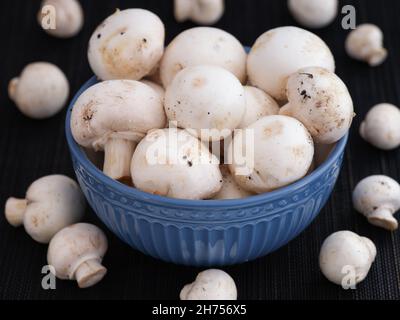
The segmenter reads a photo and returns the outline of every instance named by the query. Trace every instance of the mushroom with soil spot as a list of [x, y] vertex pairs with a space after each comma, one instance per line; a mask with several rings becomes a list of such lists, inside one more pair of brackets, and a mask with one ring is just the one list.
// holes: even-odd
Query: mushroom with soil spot
[[9, 82], [8, 91], [10, 99], [14, 101], [19, 110], [25, 115], [31, 118], [38, 119], [43, 119], [51, 117], [58, 113], [62, 109], [66, 102], [69, 95], [69, 84], [67, 79], [63, 72], [58, 67], [53, 64], [45, 62], [35, 62], [27, 65], [23, 70], [19, 77], [14, 78]]
[[88, 57], [90, 65], [94, 73], [102, 80], [121, 79], [139, 80], [144, 77], [152, 73], [156, 68], [164, 52], [164, 48], [165, 28], [158, 16], [149, 11], [141, 9], [129, 9], [121, 11], [117, 10], [114, 14], [109, 17], [98, 27], [90, 38], [88, 52]]
[[252, 124], [265, 116], [274, 115], [278, 115], [280, 109], [278, 104], [273, 98], [263, 91], [255, 87], [249, 86], [244, 87], [245, 92], [246, 106], [246, 111], [244, 116], [238, 128], [244, 128]]
[[187, 20], [191, 20], [194, 22], [205, 25], [211, 25], [216, 23], [222, 16], [225, 8], [224, 4], [224, 0], [174, 0], [174, 13], [175, 17], [178, 22], [183, 22]]
[[331, 24], [336, 17], [338, 13], [338, 0], [323, 0], [325, 1], [317, 0], [288, 0], [288, 7], [290, 12], [297, 22], [303, 26], [310, 28], [322, 28], [327, 26]]
[[387, 103], [383, 103], [375, 106], [368, 112], [365, 119], [360, 126], [360, 134], [362, 138], [376, 147], [383, 150], [392, 150], [398, 148], [400, 145], [400, 109], [393, 105]]
[[76, 280], [80, 288], [86, 288], [94, 285], [100, 281], [106, 275], [107, 269], [101, 263], [104, 256], [107, 250], [107, 239], [104, 233], [97, 227], [93, 225], [85, 223], [78, 223], [63, 229], [56, 234], [52, 239], [48, 247], [47, 258], [48, 264], [54, 267], [57, 278], [61, 279]]
[[79, 187], [76, 182], [68, 177], [61, 175], [49, 175], [41, 178], [32, 183], [27, 190], [25, 199], [19, 199], [12, 197], [7, 200], [5, 207], [5, 216], [8, 222], [15, 227], [23, 225], [27, 233], [35, 240], [41, 243], [48, 243], [50, 240], [58, 231], [67, 226], [80, 221], [84, 213], [85, 207], [85, 202], [84, 197]]
[[257, 39], [248, 56], [247, 65], [247, 71], [250, 84], [261, 89], [266, 92], [279, 102], [286, 102], [286, 85], [288, 77], [300, 69], [313, 66], [322, 67], [332, 72], [336, 71], [334, 58], [330, 50], [323, 40], [311, 32], [295, 27], [288, 26], [272, 29], [264, 33]]
[[376, 256], [376, 248], [373, 242], [369, 239], [365, 237], [362, 237], [350, 231], [339, 231], [329, 236], [324, 242], [320, 250], [319, 261], [320, 268], [325, 277], [330, 281], [338, 285], [348, 284], [349, 283], [343, 283], [346, 277], [353, 274], [348, 272], [354, 271], [354, 284], [359, 283], [365, 279]]
[[303, 123], [311, 134], [315, 142], [321, 144], [331, 144], [340, 140], [348, 131], [351, 125], [354, 115], [353, 102], [347, 87], [339, 77], [333, 73], [325, 69], [317, 67], [308, 67], [300, 70], [290, 76], [287, 82], [287, 88], [288, 104], [284, 106], [280, 109], [280, 114], [294, 117]]
[[232, 74], [223, 68], [214, 66], [197, 66], [186, 68], [177, 74], [170, 86], [166, 89], [165, 100], [165, 109], [167, 116], [170, 121], [176, 121], [178, 127], [190, 130], [204, 141], [216, 141], [221, 140], [230, 135], [233, 130], [238, 127], [242, 120], [246, 110], [246, 103], [243, 87], [238, 79]]
[[375, 175], [366, 178], [360, 181], [353, 192], [353, 202], [354, 208], [365, 216], [371, 224], [393, 231], [398, 228], [398, 222], [393, 216], [400, 208], [400, 186], [396, 181], [389, 177], [382, 175]]
[[208, 148], [200, 141], [184, 130], [173, 128], [160, 130], [152, 130], [138, 145], [133, 156], [131, 166], [131, 173], [133, 182], [136, 188], [145, 192], [174, 198], [199, 200], [212, 198], [221, 188], [222, 184], [222, 177], [219, 168], [219, 162], [217, 158], [209, 152]]
[[231, 172], [239, 186], [251, 192], [260, 193], [268, 192], [290, 184], [304, 177], [307, 173], [313, 161], [314, 150], [313, 141], [309, 133], [302, 123], [293, 118], [279, 115], [275, 115], [262, 118], [242, 131], [238, 131], [229, 147], [228, 154], [230, 158], [228, 161]]
[[346, 50], [349, 56], [357, 60], [364, 61], [368, 63], [372, 67], [378, 66], [383, 63], [386, 59], [388, 54], [387, 50], [383, 46], [383, 34], [381, 30], [378, 26], [371, 24], [361, 24], [355, 29], [350, 32], [346, 40], [345, 45]]
[[[38, 19], [39, 25], [41, 25], [45, 32], [53, 36], [60, 38], [69, 38], [74, 36], [78, 34], [82, 28], [84, 21], [84, 16], [82, 7], [79, 1], [75, 0], [43, 0], [41, 6], [41, 8], [38, 14]], [[45, 9], [45, 13], [42, 10], [46, 6], [50, 6], [54, 7], [56, 15], [55, 19], [56, 25], [54, 29], [50, 28], [43, 28], [42, 23], [48, 14]]]
[[164, 87], [167, 88], [178, 72], [187, 67], [203, 65], [212, 65], [224, 68], [232, 73], [244, 84], [246, 80], [246, 63], [247, 55], [243, 46], [234, 36], [220, 29], [209, 27], [198, 27], [186, 30], [175, 37], [171, 43], [166, 47], [164, 55], [161, 61], [160, 70], [160, 76]]
[[237, 289], [234, 281], [230, 275], [225, 272], [221, 270], [215, 269], [209, 269], [199, 273], [193, 283], [184, 286], [180, 293], [180, 300], [237, 300]]
[[73, 107], [71, 117], [71, 130], [74, 138], [78, 144], [87, 148], [92, 148], [97, 151], [105, 150], [103, 172], [111, 178], [122, 181], [130, 178], [130, 164], [135, 146], [144, 137], [148, 131], [152, 129], [165, 127], [166, 119], [162, 102], [158, 93], [146, 84], [132, 80], [109, 80], [97, 84], [87, 89], [77, 100]]

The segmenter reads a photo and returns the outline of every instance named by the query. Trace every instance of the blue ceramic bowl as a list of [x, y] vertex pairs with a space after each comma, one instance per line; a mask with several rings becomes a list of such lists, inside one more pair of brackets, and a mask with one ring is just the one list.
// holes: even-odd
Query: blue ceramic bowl
[[174, 263], [195, 266], [220, 266], [240, 263], [261, 257], [281, 247], [297, 236], [313, 221], [327, 201], [338, 177], [348, 136], [341, 140], [324, 163], [312, 173], [296, 183], [273, 192], [238, 200], [200, 201], [175, 199], [149, 194], [122, 184], [106, 176], [90, 162], [82, 148], [74, 141], [70, 128], [71, 110], [77, 98], [84, 90], [98, 82], [94, 76], [80, 90], [70, 104], [66, 119], [66, 135], [77, 179], [89, 204], [106, 226], [120, 238], [134, 248], [153, 257]]

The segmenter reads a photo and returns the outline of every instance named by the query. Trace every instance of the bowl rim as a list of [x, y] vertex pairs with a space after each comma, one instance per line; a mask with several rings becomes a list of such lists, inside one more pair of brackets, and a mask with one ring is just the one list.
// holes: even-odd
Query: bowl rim
[[316, 180], [332, 167], [344, 151], [349, 137], [349, 132], [340, 140], [336, 144], [334, 148], [330, 153], [327, 159], [310, 174], [291, 184], [273, 191], [240, 199], [212, 200], [193, 200], [172, 198], [148, 193], [121, 183], [107, 176], [91, 162], [83, 151], [83, 148], [76, 143], [72, 135], [70, 125], [72, 109], [76, 101], [85, 90], [99, 81], [94, 75], [82, 85], [71, 101], [68, 107], [65, 123], [65, 130], [67, 141], [70, 151], [73, 155], [90, 174], [117, 192], [126, 196], [148, 202], [177, 207], [193, 207], [197, 208], [202, 207], [227, 208], [247, 207], [261, 203], [265, 203], [280, 199], [297, 190], [301, 189], [312, 182]]

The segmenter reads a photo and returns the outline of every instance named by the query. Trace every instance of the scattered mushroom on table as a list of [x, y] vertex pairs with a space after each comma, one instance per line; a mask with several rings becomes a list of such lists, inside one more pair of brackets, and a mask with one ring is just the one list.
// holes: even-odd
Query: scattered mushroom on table
[[325, 27], [333, 22], [336, 17], [338, 13], [338, 0], [323, 0], [325, 1], [317, 0], [288, 0], [288, 7], [290, 12], [297, 22], [303, 26], [310, 28], [321, 28]]
[[350, 231], [340, 231], [330, 235], [323, 243], [320, 251], [319, 262], [321, 271], [328, 280], [338, 285], [355, 285], [363, 281], [366, 277], [377, 254], [375, 245], [371, 240], [365, 237], [362, 237]]
[[388, 54], [387, 50], [383, 46], [383, 33], [379, 27], [375, 25], [371, 24], [361, 24], [355, 29], [350, 32], [346, 40], [345, 45], [346, 50], [349, 56], [355, 59], [366, 62], [373, 67], [381, 65], [386, 59]]
[[9, 97], [13, 100], [20, 111], [25, 115], [31, 118], [38, 119], [43, 119], [51, 117], [58, 113], [66, 103], [69, 95], [69, 84], [67, 79], [63, 72], [55, 65], [47, 62], [35, 62], [27, 65], [19, 76], [11, 80], [8, 87]]
[[400, 145], [400, 109], [393, 105], [387, 103], [383, 103], [375, 106], [368, 112], [365, 119], [362, 123], [359, 130], [362, 138], [376, 147], [383, 150], [392, 150], [398, 148]]
[[51, 240], [48, 248], [47, 257], [48, 264], [54, 267], [58, 279], [76, 280], [80, 288], [86, 288], [94, 285], [100, 281], [106, 275], [107, 269], [101, 263], [104, 256], [107, 250], [108, 245], [106, 236], [99, 228], [93, 225], [85, 223], [79, 223], [67, 227], [59, 231]]
[[221, 270], [215, 269], [209, 269], [199, 273], [193, 283], [184, 286], [180, 293], [180, 300], [237, 300], [237, 290], [236, 285], [232, 277], [225, 272]]
[[7, 200], [5, 207], [5, 216], [8, 222], [15, 227], [23, 225], [27, 233], [35, 240], [41, 243], [48, 243], [53, 236], [60, 230], [65, 227], [81, 220], [85, 209], [85, 199], [79, 187], [76, 182], [68, 177], [61, 175], [50, 175], [38, 179], [29, 186], [24, 199], [19, 199], [12, 197]]
[[38, 14], [38, 23], [42, 26], [43, 19], [49, 19], [45, 16], [49, 13], [45, 10], [41, 10], [47, 6], [52, 6], [55, 11], [55, 28], [45, 28], [44, 30], [49, 34], [56, 37], [61, 38], [69, 38], [74, 36], [78, 34], [82, 28], [84, 21], [83, 9], [79, 1], [75, 0], [44, 0], [41, 5], [40, 10]]
[[130, 165], [133, 152], [137, 143], [152, 129], [165, 127], [166, 118], [161, 97], [156, 91], [146, 84], [132, 80], [109, 80], [97, 84], [87, 89], [76, 101], [71, 113], [71, 129], [75, 140], [82, 146], [96, 150], [105, 150], [103, 172], [111, 178], [122, 181], [130, 181]]
[[183, 22], [187, 20], [191, 20], [199, 24], [207, 25], [211, 25], [216, 23], [222, 16], [224, 12], [225, 7], [224, 0], [174, 0], [174, 13], [175, 17], [178, 22]]
[[393, 216], [400, 208], [400, 186], [398, 182], [389, 177], [382, 175], [374, 175], [361, 180], [357, 185], [353, 192], [353, 204], [356, 210], [363, 214], [371, 224], [393, 231], [398, 228], [398, 222]]

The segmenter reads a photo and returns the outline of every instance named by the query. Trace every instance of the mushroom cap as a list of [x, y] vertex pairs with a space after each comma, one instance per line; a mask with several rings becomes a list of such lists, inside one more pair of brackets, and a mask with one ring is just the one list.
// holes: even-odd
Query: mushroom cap
[[372, 241], [366, 238], [349, 231], [339, 231], [329, 236], [324, 242], [321, 248], [319, 259], [320, 268], [325, 277], [332, 282], [341, 286], [342, 281], [346, 274], [344, 267], [349, 266], [354, 268], [356, 279], [354, 279], [356, 283], [363, 281], [367, 275], [376, 256], [376, 248]]
[[391, 104], [383, 103], [375, 106], [368, 112], [366, 117], [360, 127], [360, 134], [362, 138], [376, 147], [385, 150], [390, 150], [398, 148], [400, 145], [400, 109]]
[[[238, 79], [228, 71], [220, 67], [214, 66], [197, 66], [186, 68], [178, 73], [171, 84], [166, 90], [165, 99], [165, 109], [167, 116], [170, 121], [176, 121], [178, 127], [188, 129], [193, 129], [202, 140], [209, 140], [216, 141], [224, 138], [231, 134], [231, 131], [238, 127], [246, 111], [246, 103], [243, 87]], [[209, 135], [201, 129], [210, 129]]]
[[141, 82], [147, 85], [156, 91], [159, 96], [162, 102], [163, 100], [164, 102], [165, 93], [165, 89], [160, 85], [153, 81], [145, 79], [140, 81]]
[[217, 158], [209, 152], [208, 148], [196, 138], [189, 134], [187, 131], [174, 128], [160, 130], [152, 130], [138, 145], [133, 156], [131, 166], [131, 173], [133, 182], [135, 187], [145, 192], [174, 198], [189, 199], [205, 199], [212, 198], [220, 189], [222, 185], [222, 177], [219, 168], [219, 162]]
[[263, 34], [257, 39], [248, 56], [247, 65], [247, 71], [251, 85], [255, 86], [265, 91], [275, 99], [279, 101], [286, 101], [286, 83], [289, 76], [300, 69], [307, 67], [314, 66], [322, 67], [334, 72], [335, 68], [335, 63], [334, 58], [330, 50], [323, 40], [311, 32], [295, 27], [288, 26], [276, 28], [268, 31]]
[[44, 29], [47, 33], [53, 36], [61, 38], [67, 38], [72, 37], [79, 33], [82, 28], [84, 21], [84, 17], [83, 10], [78, 0], [43, 0], [41, 6], [38, 16], [38, 21], [41, 26], [42, 24], [42, 19], [46, 16], [42, 13], [41, 9], [45, 6], [49, 5], [54, 7], [56, 11], [56, 29]]
[[[292, 183], [300, 179], [306, 175], [313, 161], [314, 148], [312, 138], [303, 124], [294, 118], [277, 115], [262, 118], [242, 131], [237, 131], [227, 153], [232, 157], [229, 161], [230, 165], [230, 169], [237, 183], [243, 188], [251, 192], [260, 193], [268, 192]], [[246, 137], [249, 133], [250, 137]]]
[[165, 127], [166, 119], [163, 105], [158, 93], [146, 84], [132, 80], [109, 80], [97, 84], [87, 89], [77, 100], [72, 110], [71, 119], [71, 129], [75, 140], [81, 145], [85, 147], [90, 147], [96, 150], [103, 150], [104, 146], [110, 138], [119, 138], [137, 142], [151, 129]]
[[58, 231], [67, 226], [77, 222], [82, 218], [86, 206], [84, 197], [77, 183], [70, 178], [62, 175], [51, 175], [40, 178], [31, 184], [26, 193], [27, 206], [24, 215], [23, 222], [26, 232], [35, 240], [41, 243], [48, 243], [50, 240]]
[[353, 192], [353, 204], [356, 210], [368, 217], [371, 214], [379, 208], [383, 208], [387, 209], [392, 213], [394, 213], [400, 209], [400, 186], [398, 182], [388, 176], [380, 175], [374, 175], [365, 178], [359, 182]]
[[245, 198], [250, 196], [254, 194], [242, 188], [238, 185], [230, 172], [229, 167], [226, 165], [221, 165], [220, 168], [221, 174], [222, 172], [223, 182], [222, 187], [220, 191], [215, 195], [213, 199], [215, 200], [219, 200], [236, 199]]
[[199, 273], [193, 283], [187, 285], [181, 290], [180, 295], [180, 300], [237, 300], [237, 291], [235, 283], [231, 276], [225, 272], [221, 270], [215, 269], [210, 269]]
[[55, 65], [47, 62], [35, 62], [27, 65], [22, 71], [21, 75], [17, 78], [12, 79], [9, 85], [9, 93], [10, 97], [15, 103], [20, 111], [27, 116], [36, 119], [42, 119], [51, 117], [60, 111], [65, 104], [69, 95], [69, 84], [67, 79], [63, 72]]
[[322, 1], [318, 0], [288, 0], [288, 6], [289, 10], [297, 22], [302, 25], [309, 28], [322, 28], [328, 25], [333, 22], [336, 17], [338, 13], [338, 0], [326, 0]]
[[383, 33], [379, 27], [373, 24], [368, 23], [359, 25], [356, 29], [352, 30], [348, 35], [345, 42], [345, 47], [347, 52], [349, 56], [355, 59], [363, 61], [367, 61], [372, 66], [376, 66], [382, 63], [386, 59], [387, 55], [387, 51], [383, 47]]
[[108, 17], [94, 32], [89, 42], [88, 57], [90, 65], [94, 73], [102, 80], [123, 79], [139, 80], [152, 72], [159, 62], [163, 54], [164, 48], [165, 29], [163, 24], [159, 17], [153, 13], [149, 11], [141, 9], [129, 9], [121, 11], [117, 10], [114, 14]]
[[274, 115], [278, 115], [280, 109], [278, 104], [273, 98], [263, 91], [255, 87], [249, 86], [245, 86], [244, 89], [245, 93], [246, 105], [246, 111], [241, 123], [238, 128], [245, 128], [265, 116]]
[[243, 83], [246, 81], [246, 63], [247, 55], [241, 43], [232, 35], [220, 29], [209, 27], [196, 27], [185, 31], [181, 33], [166, 47], [164, 55], [161, 61], [160, 72], [161, 79], [164, 87], [167, 88], [178, 72], [187, 67], [203, 65], [213, 65], [221, 67], [231, 72]]
[[82, 223], [77, 223], [60, 230], [51, 240], [48, 248], [47, 257], [48, 264], [53, 266], [55, 268], [57, 277], [61, 279], [67, 279], [72, 280], [76, 279], [75, 273], [81, 264], [90, 260], [98, 260], [100, 263], [107, 250], [108, 245], [106, 237], [102, 230], [92, 224]]
[[189, 19], [199, 24], [207, 25], [211, 25], [215, 23], [220, 19], [223, 14], [224, 10], [224, 0], [174, 0], [174, 13], [175, 17], [178, 22], [183, 22]]
[[354, 112], [352, 99], [346, 86], [338, 76], [331, 72], [325, 69], [317, 67], [308, 67], [300, 70], [290, 76], [287, 85], [287, 89], [289, 104], [280, 109], [280, 114], [294, 117], [303, 123], [311, 134], [316, 143], [329, 144], [337, 142], [346, 134], [350, 127], [354, 116]]

